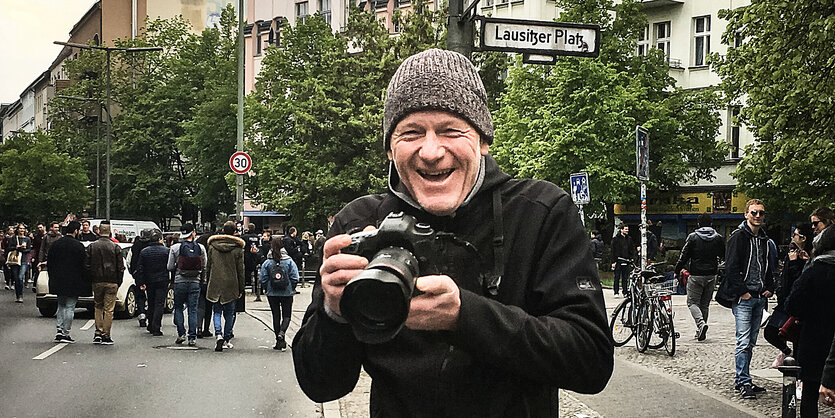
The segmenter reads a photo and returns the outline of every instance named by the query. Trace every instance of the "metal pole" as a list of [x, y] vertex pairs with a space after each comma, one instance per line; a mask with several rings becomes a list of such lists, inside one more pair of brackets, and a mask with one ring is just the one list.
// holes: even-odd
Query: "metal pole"
[[106, 207], [105, 218], [109, 223], [111, 219], [111, 150], [112, 130], [110, 117], [111, 101], [111, 88], [110, 49], [105, 49], [106, 53], [106, 63], [107, 67], [106, 84], [106, 93], [107, 97], [106, 104], [106, 111], [108, 118], [106, 121]]
[[464, 4], [464, 0], [450, 0], [448, 8], [448, 18], [447, 41], [448, 49], [454, 51], [458, 52], [470, 59], [471, 59], [474, 41], [474, 22], [462, 15], [465, 9]]
[[585, 227], [584, 213], [582, 204], [580, 204], [579, 206], [578, 204], [579, 210], [579, 214], [581, 221], [582, 225]]
[[641, 233], [641, 269], [645, 271], [647, 264], [647, 238], [646, 213], [647, 209], [646, 194], [646, 183], [641, 181], [641, 223], [640, 227]]
[[101, 134], [100, 130], [101, 126], [102, 110], [101, 102], [97, 101], [98, 114], [97, 125], [96, 161], [96, 218], [101, 220], [101, 211], [100, 188], [100, 179], [101, 141]]
[[781, 418], [796, 418], [797, 412], [796, 384], [801, 368], [793, 357], [785, 357], [783, 365], [777, 368], [783, 375], [782, 406]]
[[[238, 21], [238, 88], [237, 137], [237, 151], [243, 151], [243, 119], [244, 115], [243, 111], [244, 101], [244, 60], [245, 56], [244, 33], [244, 0], [239, 0]], [[237, 190], [236, 188], [236, 217], [238, 221], [243, 221], [243, 175], [238, 174], [236, 177]], [[253, 30], [258, 29], [253, 26]]]

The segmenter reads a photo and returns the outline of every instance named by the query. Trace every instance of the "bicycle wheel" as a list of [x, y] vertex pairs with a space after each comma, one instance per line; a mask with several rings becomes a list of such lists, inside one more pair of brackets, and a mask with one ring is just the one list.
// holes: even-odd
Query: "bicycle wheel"
[[645, 300], [638, 309], [637, 317], [636, 341], [636, 347], [638, 351], [642, 353], [645, 352], [648, 347], [649, 342], [652, 331], [652, 324], [650, 314], [649, 301]]
[[615, 347], [620, 347], [626, 344], [631, 339], [634, 334], [634, 322], [631, 317], [632, 306], [631, 299], [627, 298], [616, 307], [612, 315], [610, 323], [610, 329], [614, 344]]
[[666, 326], [668, 337], [665, 345], [665, 349], [668, 355], [672, 357], [675, 353], [676, 347], [676, 341], [677, 335], [675, 331], [674, 326], [673, 317], [669, 313], [666, 308], [666, 303], [672, 304], [672, 301], [662, 303], [662, 305], [664, 308], [665, 317], [667, 318], [666, 322]]
[[667, 326], [667, 314], [666, 309], [661, 301], [657, 299], [653, 299], [651, 303], [651, 322], [653, 325], [653, 331], [650, 336], [648, 347], [654, 349], [658, 349], [664, 346], [667, 342], [669, 336]]

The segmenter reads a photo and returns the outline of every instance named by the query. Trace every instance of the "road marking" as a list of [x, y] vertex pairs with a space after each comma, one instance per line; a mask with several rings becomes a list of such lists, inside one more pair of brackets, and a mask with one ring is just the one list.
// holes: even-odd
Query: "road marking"
[[88, 321], [84, 326], [80, 328], [80, 330], [85, 331], [91, 328], [95, 323], [95, 321], [91, 319], [92, 320], [88, 320]]
[[70, 345], [67, 343], [62, 343], [58, 344], [46, 351], [33, 358], [33, 360], [42, 360], [53, 354], [68, 345]]

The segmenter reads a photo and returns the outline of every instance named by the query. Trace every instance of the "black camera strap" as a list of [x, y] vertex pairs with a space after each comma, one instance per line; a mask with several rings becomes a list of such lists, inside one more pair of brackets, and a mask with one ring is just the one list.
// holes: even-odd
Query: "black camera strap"
[[496, 297], [498, 294], [498, 290], [505, 267], [503, 249], [504, 243], [501, 192], [500, 187], [495, 187], [492, 194], [493, 200], [493, 244], [493, 252], [494, 270], [485, 278], [484, 285], [485, 294], [491, 297]]

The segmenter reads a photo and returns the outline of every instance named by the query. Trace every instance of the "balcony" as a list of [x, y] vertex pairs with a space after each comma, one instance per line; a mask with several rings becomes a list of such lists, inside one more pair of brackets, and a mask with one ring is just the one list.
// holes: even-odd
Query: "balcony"
[[682, 0], [643, 0], [641, 2], [645, 9], [650, 9], [662, 7], [680, 5], [685, 2]]

